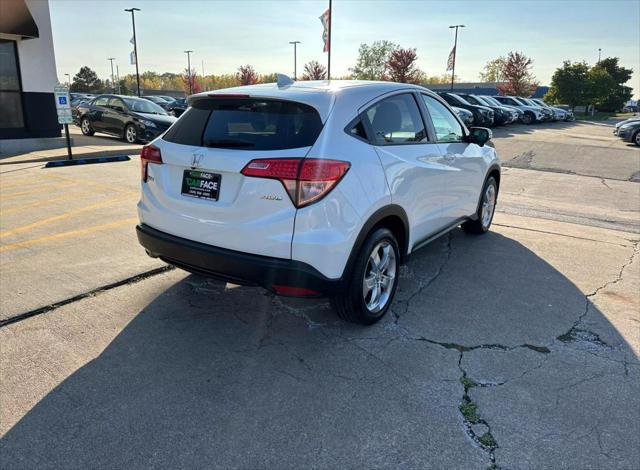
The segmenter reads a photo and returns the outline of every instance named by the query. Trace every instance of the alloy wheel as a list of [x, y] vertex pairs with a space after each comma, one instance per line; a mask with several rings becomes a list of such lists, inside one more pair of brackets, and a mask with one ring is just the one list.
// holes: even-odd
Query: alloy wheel
[[392, 245], [386, 240], [381, 240], [370, 253], [363, 281], [363, 296], [367, 309], [374, 314], [384, 309], [387, 304], [390, 300], [397, 272], [397, 263], [395, 251]]
[[81, 124], [81, 129], [84, 134], [88, 134], [90, 131], [90, 126], [89, 122], [87, 118], [83, 118]]
[[640, 131], [637, 131], [634, 138], [634, 141], [637, 146], [640, 146]]
[[487, 228], [491, 223], [495, 208], [496, 200], [496, 189], [493, 184], [489, 184], [487, 187], [483, 196], [482, 204], [481, 221], [483, 228]]
[[128, 126], [126, 130], [126, 136], [125, 136], [128, 143], [135, 143], [137, 139], [137, 135], [135, 127], [131, 126]]

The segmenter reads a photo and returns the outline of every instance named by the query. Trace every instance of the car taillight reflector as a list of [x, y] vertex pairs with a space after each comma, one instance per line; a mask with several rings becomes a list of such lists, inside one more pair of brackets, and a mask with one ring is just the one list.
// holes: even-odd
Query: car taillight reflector
[[160, 149], [152, 145], [146, 145], [142, 148], [140, 157], [141, 163], [141, 178], [143, 182], [146, 182], [148, 178], [148, 164], [151, 163], [161, 164], [163, 163]]
[[318, 200], [327, 195], [348, 170], [350, 166], [348, 162], [326, 159], [288, 158], [276, 158], [272, 159], [255, 159], [248, 163], [241, 172], [244, 176], [278, 179], [282, 183], [295, 206], [302, 207]]
[[291, 286], [283, 285], [276, 285], [275, 283], [272, 287], [276, 292], [276, 293], [280, 295], [302, 297], [310, 297], [319, 296], [320, 292], [310, 289], [302, 287]]

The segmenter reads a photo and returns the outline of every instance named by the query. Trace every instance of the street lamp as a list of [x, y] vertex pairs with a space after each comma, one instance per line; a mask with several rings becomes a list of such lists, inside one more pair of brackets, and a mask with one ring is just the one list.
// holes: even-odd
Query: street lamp
[[188, 62], [188, 71], [189, 91], [189, 95], [193, 94], [192, 93], [192, 82], [190, 64], [190, 54], [194, 52], [193, 50], [188, 50], [183, 52], [187, 54]]
[[298, 41], [292, 41], [288, 43], [291, 44], [293, 44], [294, 48], [294, 80], [297, 80], [297, 44], [299, 44], [302, 42]]
[[70, 74], [68, 73], [63, 74], [67, 77], [67, 80], [68, 88], [70, 88]]
[[451, 91], [453, 91], [454, 84], [455, 70], [455, 66], [457, 50], [457, 44], [458, 28], [463, 28], [466, 26], [464, 25], [461, 24], [457, 25], [452, 25], [448, 27], [451, 29], [455, 28], [455, 36], [453, 54], [452, 72], [451, 85]]
[[106, 60], [109, 60], [111, 65], [111, 78], [112, 90], [114, 94], [116, 90], [115, 85], [114, 77], [113, 60], [115, 60], [115, 58], [111, 57]]
[[137, 45], [135, 25], [135, 17], [134, 15], [135, 11], [142, 11], [138, 8], [131, 8], [129, 9], [124, 9], [124, 11], [132, 13], [131, 14], [133, 31], [134, 53], [136, 69], [137, 91], [137, 95], [139, 96], [141, 95], [140, 90], [140, 82], [138, 65], [139, 59], [138, 61]]
[[598, 63], [600, 63], [601, 59], [601, 48], [598, 48]]

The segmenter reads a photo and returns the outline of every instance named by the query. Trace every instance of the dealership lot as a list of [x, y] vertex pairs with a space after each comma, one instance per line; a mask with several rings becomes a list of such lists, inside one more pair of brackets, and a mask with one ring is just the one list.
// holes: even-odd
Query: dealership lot
[[610, 124], [585, 122], [496, 129], [494, 142], [505, 165], [498, 210], [491, 233], [476, 239], [456, 230], [415, 254], [403, 270], [401, 288], [390, 315], [373, 327], [364, 328], [339, 322], [326, 302], [275, 298], [260, 289], [227, 285], [175, 270], [147, 257], [137, 244], [134, 231], [139, 169], [137, 156], [129, 162], [50, 169], [25, 158], [0, 166], [1, 308], [2, 321], [22, 314], [41, 313], [0, 328], [2, 349], [0, 373], [0, 425], [3, 467], [139, 467], [143, 466], [296, 467], [384, 466], [485, 468], [493, 463], [502, 467], [635, 468], [640, 460], [640, 318], [639, 201], [640, 150], [613, 138]]

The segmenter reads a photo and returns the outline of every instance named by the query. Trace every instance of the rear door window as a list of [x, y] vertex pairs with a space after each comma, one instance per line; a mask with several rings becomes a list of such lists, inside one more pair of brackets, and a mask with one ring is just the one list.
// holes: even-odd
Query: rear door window
[[384, 99], [371, 107], [364, 113], [373, 132], [373, 139], [375, 144], [382, 145], [426, 142], [427, 136], [423, 121], [417, 104], [412, 94], [400, 94]]
[[318, 113], [313, 107], [300, 103], [280, 100], [260, 99], [246, 99], [208, 99], [197, 101], [178, 121], [163, 138], [171, 142], [217, 148], [263, 150], [279, 150], [312, 146], [320, 133], [323, 125]]
[[102, 96], [97, 98], [93, 101], [93, 105], [98, 106], [106, 106], [108, 101], [108, 98], [110, 98], [106, 96]]

